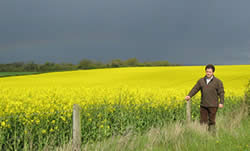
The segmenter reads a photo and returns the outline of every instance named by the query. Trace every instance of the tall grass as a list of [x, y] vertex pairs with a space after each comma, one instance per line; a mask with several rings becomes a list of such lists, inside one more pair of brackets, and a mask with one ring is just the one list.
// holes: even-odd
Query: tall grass
[[[87, 151], [140, 151], [144, 150], [153, 151], [167, 151], [165, 150], [174, 151], [216, 151], [214, 150], [224, 151], [239, 150], [246, 151], [250, 150], [250, 117], [247, 115], [249, 114], [248, 107], [244, 102], [239, 108], [235, 108], [232, 112], [228, 112], [225, 114], [219, 114], [216, 118], [216, 126], [217, 130], [216, 135], [211, 134], [207, 129], [207, 125], [200, 125], [199, 120], [194, 120], [191, 124], [186, 124], [179, 120], [170, 122], [161, 127], [151, 127], [147, 132], [140, 134], [136, 134], [131, 131], [123, 135], [113, 136], [105, 140], [93, 143], [89, 143], [82, 145], [82, 150]], [[55, 150], [57, 151], [69, 151], [73, 148], [70, 143], [61, 146]]]

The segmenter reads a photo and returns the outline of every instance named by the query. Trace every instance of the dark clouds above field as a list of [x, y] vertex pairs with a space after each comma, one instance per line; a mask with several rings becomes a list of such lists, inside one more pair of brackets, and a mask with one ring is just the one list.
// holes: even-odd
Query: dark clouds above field
[[191, 64], [205, 64], [209, 63], [220, 64], [250, 64], [250, 0], [212, 0], [205, 1], [197, 0], [69, 0], [42, 0], [38, 1], [30, 0], [8, 0], [0, 2], [0, 63], [19, 61], [27, 61], [31, 60], [41, 63], [47, 61], [77, 63], [80, 59], [85, 58], [106, 61], [116, 58], [124, 59], [135, 57], [142, 61], [167, 60], [174, 63]]

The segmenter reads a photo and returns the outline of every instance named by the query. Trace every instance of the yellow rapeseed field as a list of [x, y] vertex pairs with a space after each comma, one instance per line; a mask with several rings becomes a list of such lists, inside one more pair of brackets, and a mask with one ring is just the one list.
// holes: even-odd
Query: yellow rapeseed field
[[[85, 132], [84, 137], [98, 139], [98, 136], [109, 136], [118, 128], [123, 131], [122, 126], [114, 125], [118, 123], [133, 123], [141, 129], [145, 125], [151, 125], [159, 120], [166, 115], [170, 118], [182, 117], [184, 111], [185, 97], [200, 77], [205, 77], [205, 66], [170, 66], [168, 67], [138, 67], [112, 68], [89, 70], [67, 71], [42, 74], [20, 76], [0, 78], [0, 132], [3, 136], [0, 140], [0, 150], [1, 148], [1, 140], [5, 142], [8, 138], [6, 135], [14, 133], [13, 128], [14, 122], [18, 122], [20, 130], [19, 135], [24, 135], [31, 132], [34, 137], [39, 137], [44, 135], [51, 136], [62, 136], [57, 131], [64, 130], [70, 127], [72, 112], [72, 105], [76, 103], [80, 105], [83, 109], [82, 115], [85, 124], [90, 123], [85, 128]], [[232, 101], [231, 97], [239, 98], [243, 96], [250, 77], [250, 65], [216, 65], [215, 76], [222, 80], [225, 90], [225, 108], [228, 103], [237, 102], [237, 98]], [[193, 98], [198, 100], [200, 96], [200, 92]], [[116, 104], [123, 105], [122, 109], [115, 107]], [[199, 106], [199, 100], [193, 103]], [[71, 134], [70, 129], [64, 134]], [[198, 116], [194, 112], [193, 116]], [[138, 119], [142, 119], [140, 124]], [[100, 133], [100, 129], [104, 129]], [[64, 124], [69, 126], [64, 127]]]
[[[57, 103], [66, 104], [70, 106], [74, 103], [78, 103], [83, 105], [87, 103], [102, 103], [104, 98], [113, 104], [116, 97], [121, 97], [117, 94], [123, 90], [129, 91], [133, 96], [139, 100], [148, 98], [152, 95], [156, 96], [157, 103], [166, 103], [168, 99], [175, 97], [178, 100], [182, 100], [198, 79], [199, 78], [205, 76], [204, 66], [195, 66], [191, 67], [178, 66], [174, 67], [138, 67], [103, 69], [85, 70], [62, 72], [56, 72], [44, 74], [10, 77], [0, 79], [0, 90], [1, 110], [0, 114], [19, 112], [36, 112], [40, 110], [45, 110], [52, 109], [58, 107], [57, 105], [52, 106], [51, 101], [56, 99]], [[216, 66], [215, 75], [223, 81], [225, 89], [225, 96], [242, 96], [245, 88], [250, 77], [250, 65], [229, 65], [225, 66]]]

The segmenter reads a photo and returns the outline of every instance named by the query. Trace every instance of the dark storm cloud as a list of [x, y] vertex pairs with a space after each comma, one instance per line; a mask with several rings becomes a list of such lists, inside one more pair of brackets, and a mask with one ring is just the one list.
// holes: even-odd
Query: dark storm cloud
[[16, 1], [0, 1], [0, 63], [16, 61], [24, 61], [33, 60], [37, 62], [51, 61], [58, 62], [68, 62], [77, 63], [81, 58], [86, 58], [104, 61], [110, 60], [116, 58], [126, 59], [132, 57], [137, 57], [140, 61], [153, 60], [169, 60], [170, 62], [188, 64], [205, 64], [209, 63], [222, 64], [250, 64], [250, 8], [250, 1], [246, 0], [219, 0], [201, 1], [197, 0], [193, 1], [179, 0], [107, 0], [103, 1], [91, 0], [74, 0], [70, 1], [62, 0], [52, 0], [34, 1], [30, 0]]

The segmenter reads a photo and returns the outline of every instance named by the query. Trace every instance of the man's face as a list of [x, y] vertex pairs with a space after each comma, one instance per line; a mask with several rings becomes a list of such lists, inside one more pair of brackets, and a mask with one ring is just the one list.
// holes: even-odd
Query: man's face
[[206, 69], [206, 75], [208, 78], [212, 77], [214, 72], [213, 71], [211, 68], [207, 68], [209, 69]]

